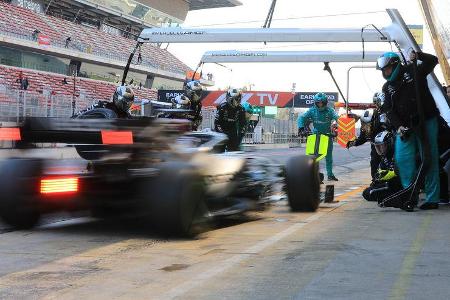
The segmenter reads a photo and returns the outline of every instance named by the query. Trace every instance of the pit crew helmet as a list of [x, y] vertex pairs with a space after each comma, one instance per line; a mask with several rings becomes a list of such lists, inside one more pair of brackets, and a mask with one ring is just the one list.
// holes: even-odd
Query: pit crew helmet
[[371, 110], [365, 110], [361, 117], [360, 116], [361, 123], [369, 124], [372, 121], [373, 117], [373, 111]]
[[191, 101], [196, 102], [200, 100], [201, 96], [202, 96], [203, 88], [199, 81], [195, 80], [193, 81], [187, 82], [185, 86], [185, 92], [187, 96]]
[[120, 110], [126, 113], [128, 112], [134, 100], [134, 93], [130, 87], [126, 86], [120, 86], [118, 87], [117, 87], [115, 92], [113, 96], [113, 102], [116, 107]]
[[382, 105], [383, 106], [385, 99], [385, 94], [382, 92], [378, 92], [374, 94], [373, 99], [373, 104], [375, 104], [379, 109]]
[[[388, 81], [394, 81], [398, 78], [400, 71], [401, 65], [401, 61], [399, 55], [393, 52], [386, 52], [377, 59], [377, 63], [376, 66], [377, 70], [381, 70], [382, 72], [383, 77]], [[392, 66], [392, 70], [390, 74], [386, 74], [386, 68], [390, 66]]]
[[240, 104], [242, 96], [241, 92], [239, 90], [235, 88], [232, 88], [227, 91], [226, 98], [227, 103], [233, 107], [237, 107]]
[[[314, 102], [316, 106], [320, 111], [325, 110], [326, 107], [328, 102], [327, 95], [324, 93], [320, 92], [316, 94], [315, 94], [313, 98]], [[321, 107], [320, 107], [316, 104], [320, 103], [320, 102], [325, 104]]]
[[383, 131], [379, 133], [375, 136], [374, 143], [373, 143], [377, 153], [381, 156], [386, 156], [393, 152], [394, 139], [392, 133], [389, 131]]

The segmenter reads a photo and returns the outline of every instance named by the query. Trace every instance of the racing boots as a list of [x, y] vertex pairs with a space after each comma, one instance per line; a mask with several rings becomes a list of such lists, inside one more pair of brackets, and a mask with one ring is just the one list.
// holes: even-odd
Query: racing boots
[[329, 176], [328, 177], [328, 181], [338, 181], [338, 179], [333, 175]]

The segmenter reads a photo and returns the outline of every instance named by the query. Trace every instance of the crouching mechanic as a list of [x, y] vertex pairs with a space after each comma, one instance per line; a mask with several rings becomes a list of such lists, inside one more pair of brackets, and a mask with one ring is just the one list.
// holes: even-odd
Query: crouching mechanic
[[[426, 78], [433, 70], [438, 63], [437, 57], [421, 52], [411, 52], [410, 59], [415, 63], [416, 58], [422, 62], [417, 67], [417, 78], [414, 78], [414, 64], [402, 65], [399, 55], [390, 51], [382, 55], [377, 61], [377, 69], [381, 70], [386, 82], [383, 86], [383, 91], [385, 95], [385, 103], [383, 107], [387, 114], [389, 120], [397, 133], [395, 144], [395, 159], [401, 181], [404, 188], [408, 187], [414, 180], [417, 174], [416, 155], [422, 152], [423, 147], [429, 147], [430, 153], [429, 167], [426, 171], [424, 190], [427, 198], [417, 206], [422, 209], [434, 209], [438, 208], [440, 190], [439, 167], [439, 156], [437, 143], [438, 131], [438, 123], [437, 119], [439, 115], [434, 99], [429, 89]], [[425, 137], [421, 137], [419, 128], [420, 118], [417, 97], [420, 97], [424, 116]], [[420, 95], [416, 95], [416, 85], [417, 84]], [[428, 144], [423, 144], [425, 139]]]
[[314, 128], [312, 133], [317, 133], [329, 136], [330, 140], [326, 157], [326, 168], [327, 172], [328, 180], [337, 181], [338, 180], [333, 173], [333, 157], [332, 157], [334, 132], [332, 132], [332, 125], [333, 121], [337, 121], [339, 117], [335, 111], [331, 108], [327, 106], [328, 101], [327, 99], [327, 95], [323, 93], [317, 93], [314, 97], [314, 106], [298, 118], [299, 135], [305, 135], [306, 133], [305, 127], [311, 123], [312, 123]]
[[215, 118], [215, 130], [222, 133], [226, 134], [228, 138], [228, 142], [226, 146], [226, 151], [238, 151], [240, 148], [241, 137], [243, 132], [245, 132], [246, 121], [245, 118], [245, 113], [244, 109], [241, 104], [241, 100], [242, 96], [240, 91], [234, 88], [229, 90], [226, 95], [226, 101], [222, 103], [218, 106]]
[[382, 131], [387, 129], [387, 124], [382, 120], [380, 111], [381, 105], [384, 101], [384, 93], [376, 93], [373, 98], [373, 101], [377, 108], [372, 111], [368, 110], [364, 111], [364, 112], [360, 118], [361, 123], [361, 127], [360, 134], [356, 140], [350, 141], [347, 144], [347, 149], [351, 147], [356, 147], [364, 144], [367, 142], [372, 142], [371, 147], [370, 160], [372, 183], [376, 180], [381, 157], [377, 152], [373, 143], [376, 136]]
[[120, 118], [122, 119], [131, 117], [129, 111], [134, 101], [134, 94], [131, 88], [127, 86], [118, 86], [113, 96], [113, 101], [104, 101], [102, 100], [94, 104], [88, 108], [79, 112], [75, 114], [72, 118], [105, 118], [109, 119]]
[[177, 96], [174, 101], [177, 106], [177, 108], [181, 108], [191, 110], [191, 112], [182, 116], [192, 122], [192, 130], [196, 131], [201, 124], [203, 119], [202, 114], [202, 108], [201, 99], [203, 88], [199, 81], [191, 81], [186, 83], [183, 95]]
[[395, 171], [394, 154], [394, 135], [389, 131], [382, 131], [375, 136], [373, 140], [373, 146], [377, 154], [380, 158], [376, 173], [372, 184], [363, 191], [363, 197], [369, 201], [376, 201], [379, 203], [387, 197], [401, 190], [402, 186], [400, 180]]

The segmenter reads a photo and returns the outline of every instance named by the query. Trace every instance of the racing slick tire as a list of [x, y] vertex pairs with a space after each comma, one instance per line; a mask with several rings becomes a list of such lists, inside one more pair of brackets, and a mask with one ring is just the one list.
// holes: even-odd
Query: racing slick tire
[[37, 179], [41, 173], [42, 167], [42, 161], [33, 159], [9, 159], [0, 164], [0, 171], [4, 176], [0, 182], [0, 217], [5, 223], [16, 229], [29, 229], [35, 226], [39, 221], [41, 215], [35, 197], [38, 192], [39, 187]]
[[76, 119], [114, 119], [118, 118], [118, 117], [117, 113], [110, 109], [104, 108], [94, 108], [96, 109], [89, 110], [76, 117]]
[[203, 178], [195, 169], [192, 165], [179, 162], [175, 163], [165, 163], [161, 165], [160, 171], [159, 175], [150, 186], [152, 195], [151, 212], [151, 219], [153, 223], [159, 231], [172, 235], [183, 236], [191, 236], [194, 234], [192, 228], [196, 220], [203, 218], [205, 205], [205, 187]]
[[[74, 147], [80, 157], [86, 160], [98, 160], [102, 158], [104, 153], [107, 149], [101, 145], [78, 145]], [[113, 110], [105, 108], [96, 108], [85, 112], [81, 115], [76, 117], [78, 119], [114, 119], [118, 118], [117, 114]]]
[[288, 197], [288, 202], [292, 211], [316, 211], [320, 203], [320, 188], [319, 165], [312, 157], [306, 156], [297, 156], [291, 158], [287, 163], [285, 171], [286, 189]]

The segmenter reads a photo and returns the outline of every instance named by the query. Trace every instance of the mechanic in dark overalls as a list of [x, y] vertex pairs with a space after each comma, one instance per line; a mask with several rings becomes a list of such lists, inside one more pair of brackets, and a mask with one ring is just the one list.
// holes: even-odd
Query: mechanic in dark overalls
[[226, 101], [221, 103], [218, 107], [215, 118], [215, 130], [222, 133], [226, 134], [228, 138], [228, 142], [226, 146], [226, 151], [238, 151], [240, 148], [240, 144], [242, 135], [245, 130], [246, 122], [244, 109], [241, 104], [242, 95], [240, 91], [234, 88], [229, 90], [226, 95]]
[[113, 101], [104, 101], [102, 100], [86, 109], [79, 112], [75, 114], [72, 118], [86, 117], [92, 114], [93, 117], [96, 116], [98, 117], [98, 114], [94, 114], [96, 109], [104, 109], [112, 111], [114, 113], [107, 115], [105, 111], [104, 118], [130, 118], [129, 110], [133, 104], [134, 98], [134, 94], [131, 88], [126, 86], [118, 86], [113, 96]]
[[374, 177], [372, 184], [364, 190], [362, 194], [365, 199], [369, 201], [375, 201], [379, 202], [391, 195], [401, 190], [402, 186], [399, 178], [396, 172], [394, 158], [394, 136], [392, 132], [385, 130], [376, 135], [373, 140], [373, 146], [379, 157], [379, 164], [377, 167], [377, 171]]
[[203, 88], [199, 81], [194, 80], [186, 83], [184, 90], [184, 94], [176, 97], [174, 101], [177, 109], [179, 108], [191, 110], [192, 111], [182, 116], [182, 117], [192, 122], [192, 130], [196, 131], [201, 124], [203, 119], [202, 114], [202, 110], [201, 97], [203, 92]]
[[347, 144], [347, 149], [354, 146], [356, 147], [364, 144], [369, 141], [371, 144], [370, 162], [372, 183], [376, 180], [377, 176], [377, 171], [380, 163], [381, 157], [377, 152], [373, 143], [375, 138], [377, 134], [387, 129], [387, 122], [383, 120], [379, 120], [386, 117], [381, 115], [381, 106], [384, 101], [384, 93], [375, 93], [373, 98], [373, 102], [376, 107], [373, 111], [369, 110], [364, 111], [363, 115], [360, 117], [361, 125], [361, 129], [360, 134], [356, 140], [350, 141]]
[[[413, 62], [416, 58], [421, 62], [417, 67], [417, 78], [414, 78], [414, 64], [403, 65], [398, 54], [391, 52], [384, 53], [377, 61], [377, 69], [381, 70], [386, 82], [383, 86], [383, 92], [385, 96], [385, 101], [383, 108], [386, 112], [390, 122], [397, 133], [395, 144], [395, 159], [401, 181], [404, 188], [408, 187], [416, 177], [418, 170], [416, 160], [417, 155], [423, 147], [428, 147], [430, 154], [429, 166], [426, 172], [424, 190], [427, 198], [417, 205], [422, 209], [434, 209], [438, 208], [440, 189], [438, 141], [438, 120], [439, 113], [432, 95], [428, 86], [426, 77], [430, 74], [438, 63], [438, 58], [432, 55], [420, 52], [417, 53], [413, 51], [409, 57]], [[420, 137], [420, 120], [417, 99], [418, 95], [423, 105], [424, 124], [427, 143], [424, 145], [424, 137]], [[416, 94], [416, 83], [418, 86], [419, 95]]]

